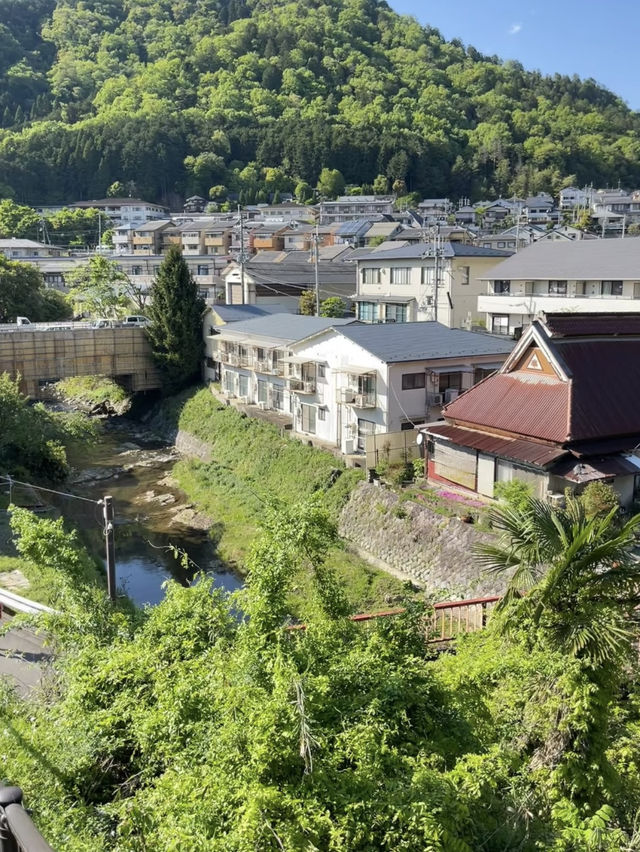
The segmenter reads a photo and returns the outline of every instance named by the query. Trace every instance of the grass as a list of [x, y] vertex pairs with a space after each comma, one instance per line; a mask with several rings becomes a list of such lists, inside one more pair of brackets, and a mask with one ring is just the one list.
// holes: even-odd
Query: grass
[[[174, 467], [174, 475], [180, 486], [195, 504], [212, 519], [212, 535], [221, 558], [241, 571], [249, 546], [257, 531], [262, 507], [270, 501], [295, 502], [320, 491], [325, 506], [336, 520], [352, 491], [365, 476], [361, 470], [347, 468], [329, 452], [304, 445], [281, 434], [280, 430], [271, 424], [244, 416], [231, 407], [221, 406], [207, 389], [177, 397], [162, 404], [162, 416], [167, 424], [190, 433], [212, 446], [213, 461], [207, 463], [195, 460], [182, 460]], [[407, 595], [408, 586], [393, 576], [369, 565], [357, 556], [337, 547], [328, 554], [327, 562], [335, 568], [354, 607], [362, 611], [382, 606]], [[300, 603], [310, 594], [310, 578], [301, 577], [295, 591], [293, 604]]]
[[17, 557], [5, 556], [0, 556], [0, 588], [5, 588], [3, 581], [3, 574], [18, 570], [25, 576], [29, 584], [26, 588], [10, 589], [16, 594], [34, 601], [45, 604], [51, 603], [49, 595], [51, 587], [44, 572], [37, 566], [30, 562]]
[[124, 404], [128, 401], [129, 395], [117, 382], [105, 376], [76, 376], [59, 381], [56, 385], [56, 390], [64, 400], [91, 407], [107, 403], [113, 406]]

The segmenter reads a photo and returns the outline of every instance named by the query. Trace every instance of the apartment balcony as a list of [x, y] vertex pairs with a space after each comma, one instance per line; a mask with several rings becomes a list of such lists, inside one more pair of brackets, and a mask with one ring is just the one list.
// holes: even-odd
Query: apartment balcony
[[622, 312], [639, 309], [640, 305], [640, 298], [627, 295], [616, 296], [606, 295], [528, 294], [500, 293], [483, 295], [478, 296], [478, 309], [479, 313], [498, 314], [509, 314], [533, 316], [541, 311], [554, 312], [562, 311], [581, 312]]
[[267, 374], [271, 375], [276, 374], [276, 369], [271, 361], [267, 359], [256, 359], [253, 366], [254, 371], [263, 374]]
[[339, 388], [337, 394], [337, 400], [339, 403], [349, 405], [359, 409], [372, 408], [376, 408], [376, 395], [374, 391], [364, 392], [360, 392], [356, 389], [350, 388]]
[[315, 380], [304, 379], [297, 377], [288, 377], [287, 381], [290, 390], [299, 394], [314, 394], [316, 391], [316, 384]]

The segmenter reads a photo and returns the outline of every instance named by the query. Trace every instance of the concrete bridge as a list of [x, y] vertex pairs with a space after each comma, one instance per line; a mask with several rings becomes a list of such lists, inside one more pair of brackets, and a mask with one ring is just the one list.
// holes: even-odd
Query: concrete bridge
[[0, 373], [6, 372], [14, 379], [19, 376], [21, 391], [32, 398], [43, 399], [52, 396], [47, 386], [61, 379], [77, 376], [102, 375], [115, 379], [132, 393], [161, 387], [161, 379], [153, 360], [150, 344], [143, 327], [121, 327], [94, 329], [88, 323], [68, 323], [0, 326]]

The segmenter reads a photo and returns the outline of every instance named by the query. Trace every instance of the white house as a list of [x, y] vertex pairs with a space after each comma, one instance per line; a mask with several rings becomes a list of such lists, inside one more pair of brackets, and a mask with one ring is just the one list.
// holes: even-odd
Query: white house
[[289, 360], [290, 386], [295, 394], [291, 410], [294, 432], [319, 439], [339, 449], [345, 454], [364, 453], [367, 435], [407, 430], [438, 414], [441, 406], [499, 368], [512, 349], [511, 342], [484, 334], [450, 329], [436, 322], [417, 322], [400, 325], [365, 325], [357, 323], [322, 329], [290, 345], [292, 356]]
[[640, 239], [585, 240], [539, 241], [525, 248], [480, 276], [488, 283], [488, 287], [478, 299], [478, 311], [485, 315], [487, 329], [495, 334], [514, 335], [517, 330], [529, 325], [539, 312], [600, 312], [619, 313], [640, 310]]
[[378, 323], [424, 321], [438, 321], [450, 327], [469, 327], [483, 319], [478, 313], [477, 300], [486, 287], [481, 280], [498, 259], [509, 257], [510, 252], [455, 242], [419, 242], [392, 248], [386, 243], [367, 254], [359, 253], [356, 296], [357, 316], [362, 322]]
[[91, 208], [100, 210], [116, 225], [126, 224], [141, 225], [150, 220], [163, 219], [167, 218], [169, 214], [168, 208], [162, 205], [152, 203], [136, 198], [107, 198], [95, 200], [76, 202], [70, 205], [71, 208], [79, 208], [86, 209]]
[[0, 239], [0, 253], [9, 259], [18, 260], [25, 258], [50, 257], [59, 257], [62, 253], [62, 248], [28, 239], [13, 238]]

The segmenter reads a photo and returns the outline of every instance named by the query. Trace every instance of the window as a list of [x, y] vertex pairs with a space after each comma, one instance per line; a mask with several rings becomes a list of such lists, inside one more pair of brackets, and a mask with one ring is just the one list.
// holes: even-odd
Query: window
[[460, 266], [461, 276], [461, 285], [468, 285], [470, 282], [470, 266]]
[[239, 396], [248, 396], [249, 392], [249, 377], [244, 374], [239, 374], [238, 379]]
[[500, 248], [505, 248], [505, 242], [503, 241], [498, 241], [497, 245], [499, 249]]
[[410, 277], [411, 267], [390, 267], [390, 284], [410, 284]]
[[550, 280], [548, 286], [548, 293], [552, 295], [566, 295], [567, 291], [567, 281], [555, 280]]
[[601, 295], [621, 296], [623, 293], [623, 281], [601, 281]]
[[197, 274], [200, 275], [205, 276], [209, 275], [209, 266], [207, 265], [198, 265], [197, 268]]
[[277, 385], [273, 384], [272, 387], [272, 400], [273, 408], [280, 410], [284, 410], [284, 390], [282, 386]]
[[141, 266], [132, 266], [131, 269], [131, 275], [141, 275], [143, 274], [143, 270]]
[[376, 268], [362, 268], [362, 283], [367, 284], [376, 284], [380, 283], [380, 269]]
[[373, 322], [375, 318], [375, 304], [371, 302], [358, 302], [358, 319], [365, 322]]
[[315, 406], [303, 403], [301, 406], [302, 412], [302, 431], [312, 434], [315, 434], [316, 430], [316, 414], [317, 410]]
[[322, 407], [318, 407], [317, 412], [318, 420], [321, 421], [326, 421], [327, 410], [326, 408], [321, 406]]
[[435, 267], [421, 267], [421, 285], [433, 285], [435, 280]]
[[257, 389], [257, 396], [258, 402], [267, 403], [268, 401], [268, 383], [264, 380], [258, 378]]
[[426, 375], [423, 371], [418, 373], [402, 374], [402, 390], [425, 388]]
[[460, 391], [462, 388], [462, 373], [458, 372], [452, 372], [450, 373], [441, 373], [439, 376], [439, 392], [443, 394], [446, 389], [454, 389]]
[[234, 376], [233, 372], [227, 371], [225, 369], [223, 376], [223, 385], [225, 390], [230, 394], [234, 392]]
[[509, 315], [492, 315], [492, 325], [491, 329], [493, 334], [505, 335], [509, 334]]
[[404, 305], [390, 303], [385, 305], [385, 322], [397, 322], [402, 323], [407, 321], [407, 307]]
[[495, 280], [493, 287], [493, 292], [496, 294], [510, 294], [510, 280]]
[[406, 421], [401, 423], [400, 427], [402, 432], [403, 431], [407, 431], [415, 429], [414, 428], [414, 423], [410, 421]]
[[325, 380], [326, 376], [326, 369], [325, 365], [321, 364], [317, 364], [317, 376], [318, 380]]

